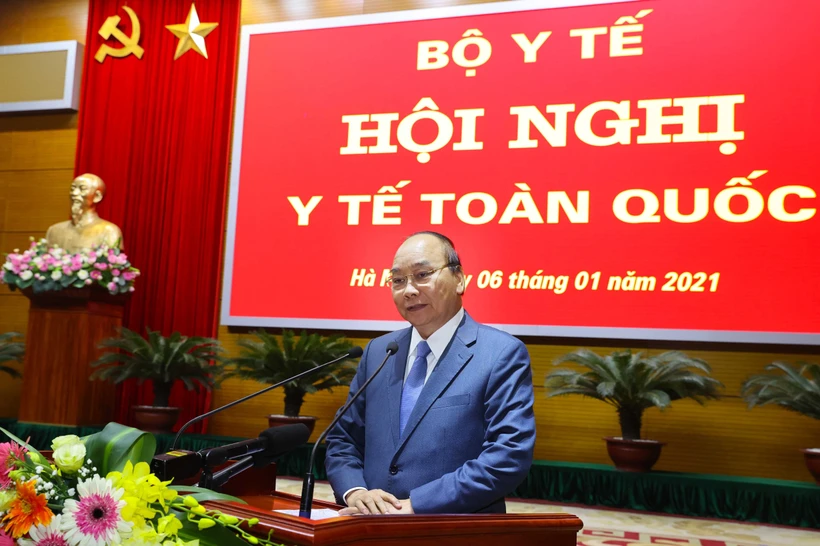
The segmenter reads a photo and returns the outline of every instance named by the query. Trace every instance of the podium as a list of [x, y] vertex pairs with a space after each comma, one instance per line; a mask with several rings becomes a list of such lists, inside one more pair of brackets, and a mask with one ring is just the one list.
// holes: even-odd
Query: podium
[[[374, 546], [422, 545], [451, 546], [496, 546], [500, 544], [514, 544], [518, 546], [576, 546], [576, 538], [583, 525], [578, 517], [568, 514], [479, 514], [457, 515], [391, 515], [340, 517], [312, 520], [277, 512], [279, 510], [299, 510], [299, 496], [275, 491], [264, 492], [265, 484], [271, 489], [276, 486], [268, 474], [267, 479], [243, 479], [225, 488], [225, 492], [242, 498], [247, 504], [224, 501], [210, 501], [203, 503], [209, 508], [242, 518], [258, 518], [260, 523], [246, 530], [252, 534], [265, 538], [272, 529], [271, 540], [289, 546], [352, 546], [360, 544]], [[338, 510], [343, 507], [324, 501], [313, 501], [312, 510], [330, 509]]]
[[29, 289], [22, 291], [30, 301], [23, 374], [23, 384], [18, 419], [24, 422], [52, 423], [79, 426], [100, 424], [109, 421], [114, 411], [115, 385], [103, 381], [88, 381], [92, 370], [90, 364], [102, 354], [97, 346], [103, 339], [114, 336], [122, 323], [123, 310], [126, 297], [122, 295], [113, 296], [99, 286], [50, 292], [34, 293]]

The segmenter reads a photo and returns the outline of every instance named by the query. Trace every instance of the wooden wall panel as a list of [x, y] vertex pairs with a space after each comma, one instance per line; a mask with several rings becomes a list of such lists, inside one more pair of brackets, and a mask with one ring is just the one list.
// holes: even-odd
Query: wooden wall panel
[[69, 169], [73, 171], [76, 147], [77, 127], [78, 114], [57, 114], [0, 118], [0, 170], [32, 170]]
[[88, 0], [3, 0], [0, 15], [2, 22], [0, 26], [0, 45], [8, 45], [67, 40], [75, 40], [85, 43], [88, 12]]
[[70, 185], [73, 178], [73, 169], [59, 169], [55, 170], [28, 170], [0, 171], [0, 179], [5, 180], [6, 194], [5, 232], [39, 232], [43, 236], [50, 225], [68, 219], [70, 215], [70, 202], [69, 197]]
[[[27, 246], [29, 236], [42, 237], [48, 225], [69, 218], [68, 192], [72, 177], [77, 134], [77, 114], [43, 114], [39, 115], [14, 115], [0, 117], [0, 254]], [[3, 0], [0, 9], [0, 45], [75, 40], [84, 44], [88, 12], [88, 0]], [[28, 316], [28, 300], [17, 292], [11, 292], [3, 285], [0, 289], [0, 333], [12, 330], [25, 333]], [[17, 416], [22, 382], [0, 374], [0, 418]]]

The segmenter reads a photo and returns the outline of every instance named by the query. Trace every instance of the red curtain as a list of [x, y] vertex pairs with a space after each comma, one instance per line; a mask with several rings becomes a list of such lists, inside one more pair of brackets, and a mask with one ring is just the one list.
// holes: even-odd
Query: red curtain
[[[174, 61], [178, 40], [165, 26], [186, 22], [192, 0], [90, 0], [75, 174], [89, 172], [99, 175], [107, 184], [107, 195], [99, 207], [100, 216], [122, 227], [125, 251], [141, 273], [125, 313], [124, 326], [144, 334], [146, 326], [167, 335], [177, 330], [183, 334], [216, 337], [217, 328], [227, 172], [241, 0], [196, 0], [196, 10], [202, 23], [218, 22], [218, 26], [205, 38], [207, 59], [192, 49]], [[132, 24], [123, 4], [134, 10], [140, 25], [139, 45], [145, 50], [141, 60], [132, 54], [124, 58], [106, 57], [101, 64], [93, 58], [104, 42], [114, 48], [124, 47], [114, 38], [104, 40], [97, 32], [109, 16], [121, 16], [119, 27], [126, 35], [132, 35]], [[119, 389], [117, 421], [131, 422], [130, 406], [152, 402], [150, 384], [139, 387], [130, 381]], [[177, 384], [170, 403], [182, 407], [182, 421], [208, 410], [211, 397], [206, 393], [189, 393]]]

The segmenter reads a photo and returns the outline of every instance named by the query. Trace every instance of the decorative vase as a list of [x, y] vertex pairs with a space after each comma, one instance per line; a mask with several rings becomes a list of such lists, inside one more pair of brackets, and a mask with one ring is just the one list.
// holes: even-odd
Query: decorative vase
[[269, 427], [274, 427], [291, 424], [301, 423], [307, 426], [311, 434], [312, 434], [318, 417], [310, 416], [299, 416], [293, 417], [280, 414], [272, 414], [268, 416]]
[[820, 485], [820, 448], [801, 449], [804, 454], [806, 466], [818, 485]]
[[141, 430], [153, 433], [170, 433], [179, 418], [180, 408], [176, 407], [159, 407], [143, 405], [134, 405], [132, 408], [136, 425]]
[[660, 456], [662, 447], [666, 444], [657, 441], [640, 439], [638, 440], [628, 440], [618, 437], [606, 437], [607, 449], [609, 455], [618, 470], [629, 472], [649, 472]]

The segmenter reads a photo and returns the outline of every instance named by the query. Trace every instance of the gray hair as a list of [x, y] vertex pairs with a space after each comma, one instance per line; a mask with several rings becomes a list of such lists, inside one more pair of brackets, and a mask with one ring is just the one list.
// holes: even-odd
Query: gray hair
[[406, 240], [419, 235], [430, 235], [440, 240], [444, 246], [447, 265], [452, 272], [455, 273], [462, 270], [462, 264], [459, 256], [451, 239], [440, 233], [433, 231], [419, 231], [407, 237]]

